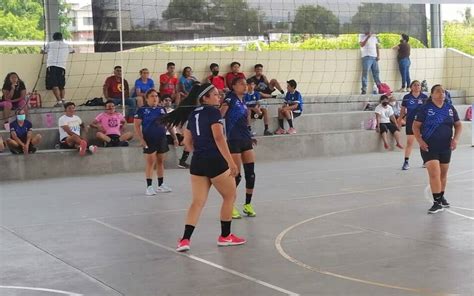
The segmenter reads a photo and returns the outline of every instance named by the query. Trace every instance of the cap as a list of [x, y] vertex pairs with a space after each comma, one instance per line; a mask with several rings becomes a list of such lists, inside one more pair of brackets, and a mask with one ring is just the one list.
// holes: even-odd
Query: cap
[[291, 87], [295, 88], [297, 87], [297, 83], [294, 79], [290, 79], [292, 80], [287, 81], [287, 85], [288, 83]]

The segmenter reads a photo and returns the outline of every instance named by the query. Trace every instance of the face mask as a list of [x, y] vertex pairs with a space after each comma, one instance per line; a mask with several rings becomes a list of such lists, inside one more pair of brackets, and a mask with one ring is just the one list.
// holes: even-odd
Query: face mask
[[212, 71], [213, 76], [217, 76], [219, 72], [220, 71]]
[[26, 115], [24, 114], [19, 114], [15, 117], [17, 117], [17, 120], [22, 121], [24, 121], [26, 119]]
[[383, 102], [382, 104], [384, 107], [388, 105], [388, 102]]

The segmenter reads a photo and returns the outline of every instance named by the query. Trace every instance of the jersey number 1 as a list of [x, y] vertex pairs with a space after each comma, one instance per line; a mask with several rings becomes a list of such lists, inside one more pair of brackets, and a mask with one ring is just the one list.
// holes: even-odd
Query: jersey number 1
[[196, 126], [196, 130], [197, 136], [200, 136], [200, 132], [199, 121], [199, 116], [200, 114], [199, 113], [195, 115], [196, 123], [195, 121]]

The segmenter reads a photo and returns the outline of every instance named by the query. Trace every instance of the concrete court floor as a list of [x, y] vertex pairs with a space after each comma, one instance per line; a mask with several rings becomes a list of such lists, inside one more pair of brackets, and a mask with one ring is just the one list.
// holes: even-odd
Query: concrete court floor
[[[187, 256], [174, 252], [177, 238], [182, 235], [185, 212], [190, 201], [189, 174], [183, 170], [167, 170], [165, 182], [175, 190], [157, 197], [144, 197], [144, 174], [138, 173], [0, 183], [1, 217], [0, 242], [0, 296], [21, 295], [29, 296], [48, 295], [145, 295], [443, 295], [474, 295], [474, 211], [473, 186], [474, 148], [463, 146], [453, 154], [446, 196], [452, 205], [451, 209], [435, 215], [426, 214], [430, 204], [426, 197], [427, 176], [418, 152], [413, 152], [410, 171], [400, 171], [403, 156], [401, 151], [337, 157], [263, 163], [257, 163], [257, 185], [254, 200], [257, 217], [233, 220], [233, 232], [249, 239], [245, 246], [220, 248], [215, 245], [219, 231], [218, 212], [220, 200], [213, 190], [192, 240], [191, 250]], [[242, 204], [243, 192], [241, 187], [237, 204]]]

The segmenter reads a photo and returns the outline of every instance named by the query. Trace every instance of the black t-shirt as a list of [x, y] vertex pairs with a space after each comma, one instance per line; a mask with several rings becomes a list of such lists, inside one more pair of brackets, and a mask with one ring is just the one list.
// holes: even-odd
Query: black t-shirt
[[[23, 90], [27, 90], [26, 89], [25, 85], [23, 81], [19, 81], [17, 85], [14, 89], [14, 92], [12, 97], [11, 100], [15, 100], [21, 97], [21, 94]], [[5, 91], [11, 91], [12, 87], [11, 85], [9, 89], [2, 89]], [[4, 96], [2, 96], [2, 100], [5, 100]]]

